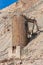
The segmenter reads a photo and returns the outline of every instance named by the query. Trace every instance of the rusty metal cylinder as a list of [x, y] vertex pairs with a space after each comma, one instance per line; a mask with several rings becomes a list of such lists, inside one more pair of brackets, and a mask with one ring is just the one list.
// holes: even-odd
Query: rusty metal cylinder
[[27, 44], [27, 39], [25, 27], [25, 20], [22, 16], [18, 15], [20, 16], [14, 16], [13, 19], [13, 28], [12, 32], [13, 38], [12, 36], [13, 46], [18, 46], [16, 45], [23, 47]]

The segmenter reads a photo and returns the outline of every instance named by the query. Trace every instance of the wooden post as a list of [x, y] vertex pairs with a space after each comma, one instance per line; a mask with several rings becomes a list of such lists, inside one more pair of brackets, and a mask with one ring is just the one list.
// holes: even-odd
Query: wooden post
[[16, 46], [16, 58], [20, 59], [20, 46]]

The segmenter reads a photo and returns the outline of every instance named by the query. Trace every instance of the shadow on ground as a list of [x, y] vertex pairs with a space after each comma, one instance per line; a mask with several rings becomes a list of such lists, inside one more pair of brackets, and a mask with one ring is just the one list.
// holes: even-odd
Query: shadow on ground
[[[26, 38], [28, 39], [27, 42], [28, 43], [30, 43], [33, 39], [37, 38], [40, 34], [41, 33], [43, 33], [43, 30], [42, 30], [37, 33], [33, 33], [30, 38]], [[27, 44], [26, 43], [26, 45], [27, 45]]]

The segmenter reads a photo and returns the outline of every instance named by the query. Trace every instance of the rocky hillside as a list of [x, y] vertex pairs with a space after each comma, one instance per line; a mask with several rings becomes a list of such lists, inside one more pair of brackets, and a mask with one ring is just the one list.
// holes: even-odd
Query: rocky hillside
[[[7, 57], [8, 59], [8, 51], [9, 53], [8, 48], [12, 46], [12, 19], [14, 15], [19, 13], [19, 14], [23, 13], [24, 14], [28, 17], [34, 18], [35, 17], [40, 28], [40, 29], [42, 32], [41, 31], [39, 35], [37, 35], [37, 37], [30, 42], [23, 50], [22, 52], [24, 52], [22, 56], [22, 58], [26, 58], [26, 60], [23, 60], [23, 64], [21, 65], [31, 65], [31, 64], [36, 65], [43, 65], [43, 4], [43, 0], [20, 0], [20, 2], [15, 3], [6, 8], [2, 10], [0, 10], [0, 59], [5, 59]], [[6, 42], [7, 42], [7, 43], [6, 44]], [[30, 63], [30, 64], [29, 64], [29, 63]]]
[[[24, 1], [20, 0], [19, 2], [13, 4], [8, 7], [4, 8], [5, 9], [0, 10], [0, 51], [5, 50], [3, 49], [1, 50], [2, 46], [7, 44], [6, 43], [6, 42], [8, 39], [10, 40], [7, 42], [8, 44], [10, 42], [11, 44], [12, 35], [11, 37], [12, 33], [12, 19], [14, 15], [22, 12], [25, 13], [23, 11], [27, 10], [31, 5], [32, 7], [32, 3], [33, 3], [37, 2], [37, 0], [34, 1], [36, 2], [33, 1], [31, 4], [30, 0], [28, 4], [27, 5], [26, 0], [25, 1], [23, 0]], [[6, 36], [10, 36], [8, 37], [6, 39]], [[4, 48], [6, 47], [2, 47]], [[29, 0], [27, 0], [27, 1], [28, 1]], [[2, 39], [3, 39], [3, 40], [2, 41]], [[5, 41], [5, 40], [6, 40], [6, 41]]]

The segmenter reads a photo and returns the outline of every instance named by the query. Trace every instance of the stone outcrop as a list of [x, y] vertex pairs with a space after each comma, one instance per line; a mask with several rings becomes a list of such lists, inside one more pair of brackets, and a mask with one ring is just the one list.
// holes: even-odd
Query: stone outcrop
[[12, 37], [13, 43], [12, 42], [13, 46], [17, 46], [18, 45], [22, 47], [26, 45], [27, 41], [27, 39], [25, 27], [25, 19], [21, 16], [14, 16], [13, 23], [13, 30], [12, 35], [13, 33], [13, 39]]

